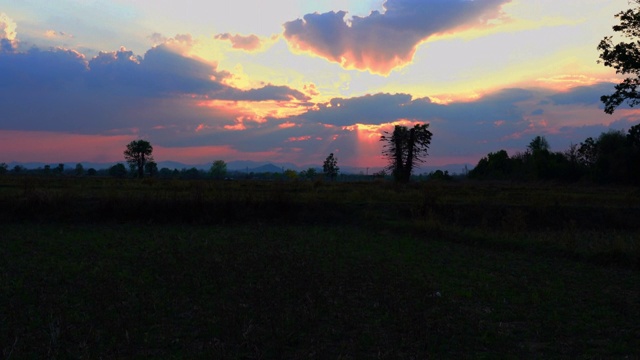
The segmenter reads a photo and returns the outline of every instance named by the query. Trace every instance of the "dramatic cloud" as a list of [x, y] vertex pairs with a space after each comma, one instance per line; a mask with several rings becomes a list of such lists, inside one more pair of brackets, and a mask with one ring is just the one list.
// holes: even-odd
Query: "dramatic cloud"
[[297, 90], [292, 89], [286, 86], [267, 85], [261, 88], [242, 91], [236, 90], [227, 92], [227, 94], [219, 97], [220, 99], [224, 99], [240, 101], [268, 101], [272, 100], [279, 101], [289, 101], [294, 100], [307, 101], [311, 99], [308, 96]]
[[215, 39], [223, 40], [227, 40], [231, 42], [233, 49], [239, 49], [249, 51], [253, 51], [259, 49], [261, 46], [261, 42], [259, 38], [255, 35], [244, 36], [236, 34], [237, 35], [232, 35], [228, 33], [220, 34], [215, 36]]
[[601, 96], [611, 94], [615, 91], [614, 84], [608, 83], [601, 83], [590, 86], [582, 86], [576, 87], [565, 93], [559, 93], [549, 97], [554, 103], [563, 105], [572, 104], [597, 104], [601, 105]]
[[411, 62], [417, 46], [432, 35], [446, 33], [458, 29], [484, 25], [488, 21], [499, 16], [501, 6], [511, 0], [387, 0], [383, 6], [386, 10], [383, 14], [375, 10], [367, 17], [354, 16], [348, 23], [345, 19], [346, 11], [308, 14], [301, 19], [285, 23], [284, 36], [295, 49], [310, 52], [342, 65], [346, 68], [354, 68], [387, 75], [394, 68]]
[[62, 49], [44, 50], [33, 48], [27, 52], [0, 53], [0, 106], [3, 110], [1, 128], [6, 130], [61, 131], [89, 134], [151, 132], [163, 133], [152, 129], [157, 127], [173, 131], [194, 132], [199, 124], [208, 123], [232, 125], [238, 116], [251, 116], [251, 113], [199, 107], [197, 101], [223, 100], [237, 102], [305, 102], [309, 100], [308, 96], [299, 91], [286, 86], [268, 85], [255, 89], [239, 89], [225, 84], [225, 80], [231, 75], [227, 72], [217, 70], [216, 66], [175, 52], [168, 43], [149, 49], [144, 56], [138, 56], [124, 48], [111, 52], [101, 52], [88, 62], [83, 55], [75, 51]]

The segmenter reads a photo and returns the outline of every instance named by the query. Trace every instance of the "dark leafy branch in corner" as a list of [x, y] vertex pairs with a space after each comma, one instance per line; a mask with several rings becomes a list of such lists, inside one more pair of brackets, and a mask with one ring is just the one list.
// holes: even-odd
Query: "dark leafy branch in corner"
[[[612, 115], [616, 108], [622, 104], [625, 100], [630, 107], [640, 104], [640, 94], [637, 87], [640, 86], [640, 6], [619, 13], [614, 16], [620, 20], [620, 24], [613, 27], [613, 30], [618, 33], [623, 37], [634, 41], [628, 42], [620, 42], [614, 45], [613, 36], [607, 36], [600, 42], [597, 48], [600, 52], [600, 58], [599, 63], [603, 63], [606, 66], [614, 68], [617, 74], [626, 75], [631, 75], [615, 86], [615, 92], [611, 95], [602, 95], [601, 100], [605, 106], [604, 112]], [[633, 0], [636, 4], [640, 5], [640, 0]]]

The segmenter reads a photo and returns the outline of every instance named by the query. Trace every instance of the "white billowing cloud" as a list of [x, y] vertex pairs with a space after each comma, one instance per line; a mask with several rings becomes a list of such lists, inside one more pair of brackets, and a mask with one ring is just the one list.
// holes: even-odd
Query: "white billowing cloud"
[[16, 31], [17, 25], [9, 16], [4, 13], [0, 13], [0, 52], [12, 52], [16, 47]]
[[17, 25], [8, 15], [4, 13], [0, 13], [0, 38], [3, 38], [12, 41], [16, 39], [16, 31]]

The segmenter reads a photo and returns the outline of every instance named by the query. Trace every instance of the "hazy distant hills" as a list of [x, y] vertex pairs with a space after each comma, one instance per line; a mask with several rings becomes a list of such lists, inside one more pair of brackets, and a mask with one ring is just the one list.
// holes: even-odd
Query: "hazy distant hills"
[[[322, 165], [310, 165], [300, 166], [290, 163], [264, 162], [259, 162], [246, 160], [244, 161], [233, 161], [227, 162], [227, 171], [238, 171], [250, 173], [282, 172], [288, 169], [298, 171], [314, 168], [321, 173]], [[417, 174], [428, 173], [436, 170], [449, 171], [450, 174], [460, 174], [464, 172], [465, 166], [470, 171], [474, 166], [470, 164], [452, 164], [441, 166], [422, 166], [413, 173]], [[182, 170], [194, 168], [203, 170], [207, 170], [211, 167], [211, 163], [201, 164], [185, 164], [180, 162], [170, 161], [161, 161], [157, 163], [159, 169], [165, 168]], [[348, 174], [372, 174], [381, 170], [383, 167], [371, 167], [367, 168], [344, 166], [338, 164], [340, 168], [340, 172]], [[44, 168], [45, 165], [49, 165], [54, 169], [59, 163], [50, 163], [32, 162], [26, 163], [12, 162], [8, 164], [9, 170], [15, 166], [20, 165], [28, 169]], [[83, 162], [81, 163], [85, 170], [91, 168], [98, 170], [109, 168], [116, 163], [103, 163]], [[74, 169], [77, 163], [75, 162], [65, 162], [64, 165], [66, 170]]]

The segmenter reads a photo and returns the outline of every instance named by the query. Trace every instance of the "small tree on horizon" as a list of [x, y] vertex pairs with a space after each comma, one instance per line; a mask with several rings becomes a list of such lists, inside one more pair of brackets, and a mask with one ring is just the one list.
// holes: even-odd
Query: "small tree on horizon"
[[536, 136], [529, 144], [527, 147], [530, 152], [534, 154], [538, 152], [542, 152], [547, 151], [547, 153], [550, 149], [549, 143], [548, 142], [544, 136]]
[[323, 166], [323, 171], [326, 177], [327, 177], [331, 180], [335, 180], [339, 172], [339, 168], [337, 164], [337, 159], [332, 152], [325, 160]]
[[157, 175], [158, 171], [158, 167], [156, 162], [152, 160], [149, 160], [145, 165], [145, 172], [149, 174], [150, 177], [154, 177]]
[[110, 176], [119, 178], [123, 178], [127, 176], [127, 170], [124, 164], [120, 163], [117, 163], [109, 168], [108, 172]]
[[224, 179], [227, 173], [227, 164], [222, 160], [217, 160], [212, 163], [210, 170], [210, 172], [211, 176], [215, 179]]
[[315, 168], [311, 167], [306, 170], [301, 171], [300, 173], [300, 177], [311, 180], [315, 179], [317, 175], [317, 172]]
[[153, 148], [149, 142], [144, 140], [134, 140], [128, 144], [124, 152], [124, 156], [126, 161], [130, 166], [132, 170], [137, 171], [137, 175], [140, 179], [144, 177], [144, 172], [146, 163], [153, 160], [152, 154]]
[[84, 173], [84, 168], [82, 164], [81, 163], [77, 163], [74, 171], [76, 176], [82, 176]]

